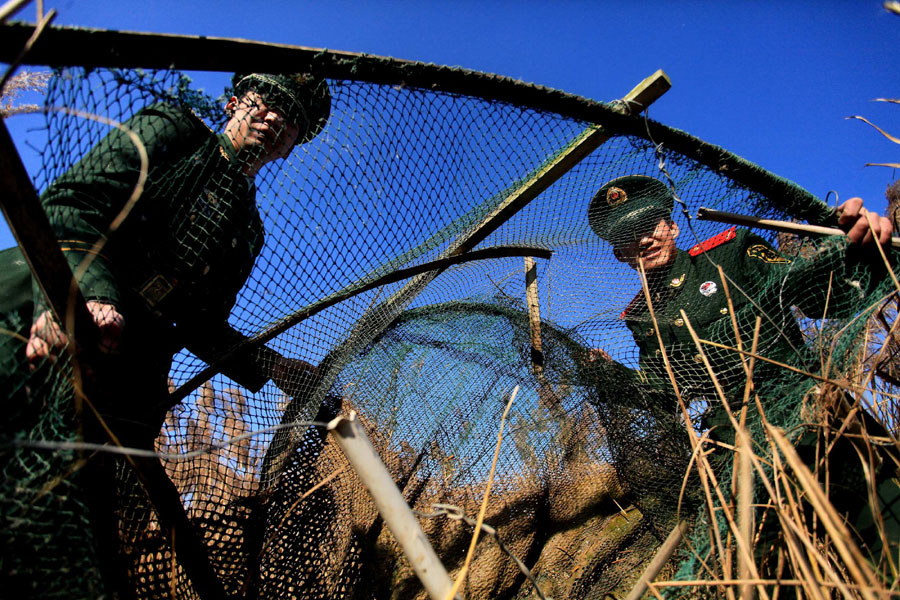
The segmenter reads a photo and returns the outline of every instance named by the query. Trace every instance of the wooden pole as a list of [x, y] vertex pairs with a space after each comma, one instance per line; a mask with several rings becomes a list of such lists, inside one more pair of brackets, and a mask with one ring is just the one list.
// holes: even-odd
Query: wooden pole
[[[590, 126], [554, 157], [549, 160], [520, 186], [502, 201], [477, 225], [457, 238], [440, 257], [453, 256], [467, 252], [486, 238], [593, 151], [613, 136], [599, 126]], [[661, 69], [643, 80], [623, 98], [619, 112], [628, 113], [631, 106], [645, 107], [651, 104], [671, 87], [670, 79]], [[374, 310], [381, 310], [400, 301], [408, 302], [426, 285], [440, 274], [443, 270], [437, 270], [418, 276]]]
[[642, 574], [639, 581], [629, 593], [624, 600], [640, 600], [648, 589], [650, 584], [662, 569], [674, 553], [681, 541], [688, 528], [687, 522], [681, 520], [670, 533], [657, 552], [650, 563]]
[[339, 416], [329, 423], [328, 429], [342, 450], [359, 478], [370, 494], [380, 515], [398, 543], [432, 600], [445, 600], [453, 587], [453, 583], [405, 499], [370, 441], [356, 415], [356, 411], [351, 411], [349, 417]]
[[356, 282], [331, 295], [281, 319], [265, 329], [251, 339], [225, 353], [170, 394], [170, 402], [177, 403], [221, 370], [221, 365], [251, 348], [257, 347], [276, 337], [293, 326], [329, 307], [376, 288], [416, 276], [422, 273], [477, 260], [485, 260], [529, 254], [541, 258], [549, 259], [552, 255], [551, 251], [545, 249], [514, 246], [499, 246], [472, 251], [462, 255], [453, 256], [393, 271], [368, 283], [363, 284]]
[[543, 379], [543, 369], [544, 359], [542, 349], [539, 297], [537, 285], [536, 263], [533, 257], [525, 257], [526, 296], [528, 309], [531, 338], [531, 359], [533, 372], [539, 379]]
[[0, 23], [4, 22], [10, 18], [14, 17], [17, 13], [30, 3], [31, 0], [10, 0], [1, 6], [0, 7]]
[[[95, 347], [99, 332], [91, 316], [34, 188], [4, 123], [0, 119], [0, 206], [37, 282], [60, 321], [64, 323], [71, 347], [76, 349], [78, 356], [73, 352], [73, 361], [76, 369], [85, 352]], [[174, 551], [198, 595], [203, 599], [224, 598], [224, 591], [209, 560], [206, 547], [187, 516], [178, 491], [167, 475], [159, 459], [135, 458], [132, 463], [159, 517], [162, 526], [174, 532]], [[100, 548], [105, 560], [118, 562], [114, 549]], [[103, 473], [95, 474], [92, 469], [92, 485], [109, 485], [109, 481], [102, 481]], [[94, 394], [110, 393], [95, 385], [92, 389]], [[114, 574], [121, 578], [114, 586], [123, 585], [123, 574]], [[102, 381], [102, 372], [96, 372], [95, 379]], [[104, 532], [98, 532], [101, 539], [109, 539]], [[102, 521], [109, 525], [109, 520], [101, 514]], [[95, 489], [96, 494], [112, 492]], [[112, 406], [115, 402], [108, 400], [106, 404]], [[92, 499], [91, 506], [97, 505]]]
[[[537, 171], [502, 202], [477, 226], [470, 232], [460, 237], [452, 247], [451, 254], [457, 254], [468, 250], [478, 244], [592, 152], [612, 137], [602, 126], [590, 126], [557, 155]], [[658, 70], [650, 76], [644, 79], [623, 98], [617, 111], [624, 114], [632, 112], [631, 107], [640, 107], [638, 113], [672, 87], [667, 75], [662, 70]]]
[[47, 217], [42, 208], [32, 183], [4, 122], [0, 121], [0, 208], [20, 249], [49, 305], [60, 323], [68, 324], [65, 328], [72, 344], [74, 337], [86, 347], [96, 340], [99, 334], [54, 233]]
[[[820, 237], [839, 235], [847, 235], [844, 231], [838, 228], [821, 226], [768, 219], [700, 207], [697, 213], [698, 219], [769, 230], [778, 232]], [[891, 237], [891, 247], [900, 247], [900, 237]]]

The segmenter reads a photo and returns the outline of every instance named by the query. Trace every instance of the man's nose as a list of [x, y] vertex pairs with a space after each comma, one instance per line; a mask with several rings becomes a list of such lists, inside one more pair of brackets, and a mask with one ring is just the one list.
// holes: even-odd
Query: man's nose
[[283, 117], [279, 111], [272, 109], [268, 109], [265, 117], [265, 121], [271, 124], [282, 124], [284, 120]]

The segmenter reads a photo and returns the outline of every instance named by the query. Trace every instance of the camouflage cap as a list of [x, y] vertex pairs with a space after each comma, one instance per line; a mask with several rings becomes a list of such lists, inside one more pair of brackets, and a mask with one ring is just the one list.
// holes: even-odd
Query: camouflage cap
[[267, 102], [283, 111], [286, 120], [299, 126], [300, 132], [295, 144], [300, 144], [310, 141], [323, 129], [329, 118], [331, 106], [331, 94], [326, 81], [309, 73], [279, 74], [253, 73], [249, 74], [236, 73], [232, 80], [234, 95], [240, 97], [251, 91], [259, 93]]
[[662, 218], [669, 217], [674, 205], [674, 198], [670, 189], [662, 182], [652, 177], [640, 175], [630, 175], [613, 179], [602, 186], [593, 197], [588, 208], [588, 223], [598, 236], [614, 245], [634, 240], [636, 236], [644, 230], [651, 228]]

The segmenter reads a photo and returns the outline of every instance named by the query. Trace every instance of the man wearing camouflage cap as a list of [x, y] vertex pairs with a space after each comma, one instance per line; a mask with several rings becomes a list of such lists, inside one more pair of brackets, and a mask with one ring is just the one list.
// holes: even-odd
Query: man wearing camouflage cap
[[[100, 352], [92, 358], [102, 364], [104, 379], [99, 382], [115, 405], [97, 407], [124, 445], [151, 448], [169, 406], [168, 376], [173, 356], [185, 347], [207, 362], [214, 362], [246, 338], [228, 326], [227, 319], [263, 245], [264, 230], [256, 203], [254, 178], [265, 164], [287, 157], [298, 144], [309, 142], [324, 128], [330, 113], [331, 96], [326, 81], [308, 74], [235, 74], [232, 95], [224, 108], [228, 119], [222, 134], [216, 135], [188, 108], [164, 102], [145, 107], [101, 140], [42, 194], [41, 202], [100, 332]], [[46, 306], [17, 247], [0, 252], [0, 327], [17, 334], [0, 336], [0, 388], [7, 397], [2, 437], [11, 438], [33, 429], [40, 438], [47, 407], [71, 401], [54, 365], [68, 340]], [[289, 360], [264, 346], [225, 365], [223, 373], [255, 392], [270, 378], [288, 395], [295, 395], [315, 373], [307, 363]], [[43, 557], [24, 526], [12, 537], [3, 536], [2, 575], [28, 587], [49, 584], [36, 575]], [[132, 197], [142, 170], [138, 148], [124, 130], [134, 132], [144, 147], [148, 161], [145, 182], [136, 202]], [[0, 514], [6, 532], [7, 516], [5, 507]], [[4, 472], [4, 477], [33, 476], [23, 474]]]
[[[614, 257], [638, 270], [641, 263], [645, 271], [659, 331], [653, 327], [642, 291], [623, 311], [622, 316], [640, 349], [642, 366], [662, 377], [659, 341], [660, 337], [684, 387], [705, 386], [709, 379], [680, 313], [683, 309], [700, 338], [707, 340], [712, 329], [725, 328], [723, 342], [733, 346], [734, 338], [728, 317], [728, 304], [716, 265], [721, 265], [729, 280], [731, 301], [736, 312], [753, 309], [751, 300], [760, 303], [771, 320], [764, 323], [760, 353], [768, 357], [767, 349], [787, 359], [803, 342], [790, 307], [797, 304], [807, 315], [821, 316], [826, 298], [824, 294], [809, 294], [791, 288], [791, 278], [775, 278], [773, 274], [787, 272], [793, 260], [782, 256], [764, 239], [745, 229], [733, 227], [686, 250], [678, 249], [675, 241], [681, 231], [671, 215], [675, 200], [671, 190], [661, 181], [641, 174], [616, 178], [602, 186], [591, 200], [588, 211], [589, 224], [598, 236], [612, 244]], [[869, 231], [861, 199], [847, 200], [839, 209], [839, 224], [848, 234], [848, 247], [872, 245], [876, 240], [883, 244], [890, 240], [892, 229], [889, 220], [870, 212], [874, 230]], [[839, 267], [844, 256], [833, 251], [832, 256], [819, 258], [813, 268], [823, 271]], [[765, 290], [755, 299], [742, 291], [757, 290], [763, 281], [779, 280], [779, 290]], [[728, 364], [713, 364], [725, 372], [733, 374], [735, 365], [730, 359]], [[804, 279], [793, 275], [795, 282]]]
[[[146, 184], [135, 205], [125, 208], [141, 170], [137, 147], [122, 130], [114, 130], [47, 189], [40, 199], [74, 272], [87, 263], [78, 283], [101, 333], [101, 351], [125, 356], [138, 347], [141, 357], [137, 370], [152, 375], [156, 392], [164, 392], [171, 358], [183, 346], [209, 361], [243, 339], [226, 324], [227, 317], [261, 249], [265, 233], [255, 201], [254, 177], [265, 164], [288, 156], [295, 145], [310, 141], [323, 129], [330, 112], [330, 95], [326, 82], [308, 74], [235, 74], [232, 96], [224, 108], [229, 118], [222, 134], [216, 135], [187, 108], [163, 102], [146, 107], [123, 124], [141, 139], [149, 160]], [[62, 349], [66, 339], [48, 310], [38, 309], [27, 333], [26, 355], [33, 368]], [[2, 252], [7, 284], [1, 308], [27, 319], [31, 306], [20, 301], [30, 286], [30, 276], [16, 248]], [[260, 356], [233, 366], [229, 375], [252, 390], [259, 389], [281, 362], [263, 348]], [[117, 231], [106, 235], [110, 225], [123, 209], [130, 211]], [[100, 239], [100, 251], [93, 248]]]
[[[875, 243], [888, 244], [893, 229], [889, 220], [870, 212], [871, 230], [860, 198], [851, 198], [838, 208], [838, 225], [847, 233], [846, 239], [830, 238], [810, 257], [785, 258], [762, 238], [745, 229], [732, 227], [684, 251], [676, 246], [680, 226], [672, 218], [674, 195], [668, 186], [656, 179], [638, 174], [616, 178], [602, 186], [589, 203], [588, 222], [597, 235], [611, 244], [616, 259], [644, 272], [655, 319], [651, 318], [644, 291], [638, 293], [621, 314], [639, 349], [640, 379], [659, 404], [660, 390], [672, 390], [661, 354], [665, 350], [682, 397], [689, 403], [699, 401], [714, 407], [705, 414], [704, 425], [713, 427], [712, 438], [731, 443], [729, 423], [699, 352], [690, 335], [682, 310], [699, 337], [731, 347], [737, 345], [728, 302], [717, 266], [721, 266], [728, 280], [729, 294], [745, 350], [751, 347], [756, 315], [762, 315], [757, 354], [788, 364], [799, 364], [805, 357], [803, 337], [791, 307], [796, 306], [811, 317], [845, 317], [840, 311], [842, 293], [856, 295], [874, 288], [881, 280]], [[865, 482], [854, 451], [844, 437], [833, 452], [832, 500], [872, 547], [880, 546], [866, 503], [857, 501]], [[703, 348], [734, 410], [743, 394], [745, 377], [739, 353], [708, 345]], [[887, 535], [892, 547], [900, 541], [900, 506], [891, 468], [886, 468], [878, 477]], [[757, 361], [753, 381], [762, 395], [794, 374], [763, 361]], [[815, 434], [802, 439], [798, 449], [809, 461], [815, 457]], [[671, 391], [665, 410], [671, 414], [676, 409]], [[816, 290], [810, 289], [810, 281], [822, 285]]]

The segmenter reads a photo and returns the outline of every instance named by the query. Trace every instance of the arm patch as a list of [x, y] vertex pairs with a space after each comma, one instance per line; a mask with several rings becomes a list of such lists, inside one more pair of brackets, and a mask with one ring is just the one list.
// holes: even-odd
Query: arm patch
[[747, 249], [747, 253], [748, 257], [759, 260], [766, 263], [783, 263], [787, 264], [791, 263], [791, 260], [780, 255], [778, 252], [764, 244], [754, 244]]

